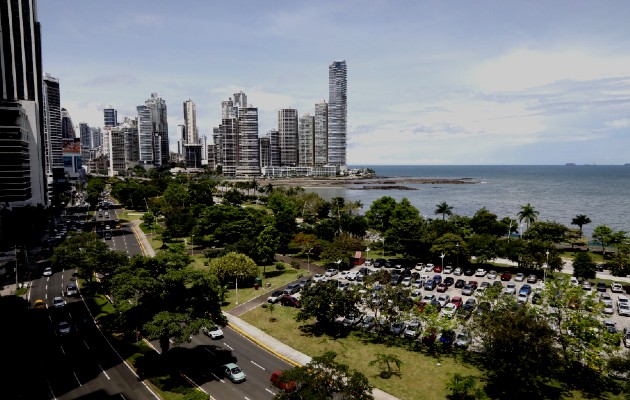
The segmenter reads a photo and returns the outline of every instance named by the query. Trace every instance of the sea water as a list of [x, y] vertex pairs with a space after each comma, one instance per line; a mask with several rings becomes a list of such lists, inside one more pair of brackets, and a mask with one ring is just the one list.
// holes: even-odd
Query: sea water
[[[471, 216], [484, 207], [501, 218], [510, 217], [515, 219], [522, 206], [529, 203], [539, 212], [538, 220], [558, 222], [572, 228], [571, 221], [577, 214], [584, 214], [593, 221], [584, 227], [584, 235], [589, 236], [597, 225], [606, 225], [617, 231], [622, 230], [630, 233], [630, 166], [603, 166], [597, 165], [551, 166], [412, 166], [356, 165], [349, 168], [362, 167], [373, 169], [379, 178], [395, 178], [396, 184], [416, 190], [362, 190], [363, 185], [371, 186], [371, 179], [354, 186], [359, 190], [344, 187], [308, 188], [328, 200], [339, 196], [351, 201], [361, 201], [365, 212], [373, 201], [383, 196], [389, 196], [399, 201], [406, 197], [425, 218], [442, 218], [434, 213], [437, 205], [443, 201], [453, 207], [453, 214]], [[418, 178], [451, 179], [470, 178], [475, 184], [414, 184], [404, 182], [404, 178]]]

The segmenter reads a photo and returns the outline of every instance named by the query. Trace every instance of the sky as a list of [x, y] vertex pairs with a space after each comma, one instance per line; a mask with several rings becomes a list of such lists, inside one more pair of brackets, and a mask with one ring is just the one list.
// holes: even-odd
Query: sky
[[335, 60], [345, 60], [348, 67], [348, 164], [491, 165], [624, 164], [630, 160], [630, 1], [536, 0], [475, 0], [471, 1], [377, 0], [261, 1], [169, 0], [38, 0], [38, 16], [42, 29], [43, 70], [60, 80], [62, 106], [68, 110], [75, 124], [86, 122], [92, 126], [103, 126], [103, 107], [114, 106], [120, 118], [136, 116], [136, 108], [156, 92], [167, 102], [171, 149], [176, 149], [176, 126], [183, 123], [183, 102], [190, 98], [196, 103], [198, 132], [212, 143], [212, 128], [220, 124], [221, 102], [239, 91], [245, 92], [251, 105], [259, 108], [259, 137], [277, 126], [277, 111], [283, 108], [296, 108], [299, 114], [314, 113], [314, 104], [328, 99], [328, 66]]

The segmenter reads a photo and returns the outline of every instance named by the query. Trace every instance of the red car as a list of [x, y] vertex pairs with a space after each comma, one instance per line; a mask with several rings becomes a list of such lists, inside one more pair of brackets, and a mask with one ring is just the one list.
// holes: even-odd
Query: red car
[[512, 277], [511, 273], [509, 272], [504, 272], [501, 276], [501, 281], [510, 281]]
[[285, 294], [280, 300], [280, 304], [284, 306], [287, 306], [299, 308], [301, 307], [299, 299], [293, 296]]
[[437, 292], [442, 293], [446, 292], [449, 286], [444, 283], [440, 283], [437, 287]]
[[441, 273], [442, 271], [442, 267], [438, 265], [435, 265], [433, 269], [433, 272], [436, 273]]
[[451, 303], [455, 304], [456, 307], [459, 308], [463, 305], [463, 301], [461, 297], [459, 296], [455, 296], [451, 299]]
[[296, 385], [294, 381], [290, 381], [286, 382], [281, 380], [280, 378], [283, 371], [279, 370], [273, 372], [271, 376], [270, 381], [272, 385], [278, 388], [286, 393], [292, 392], [296, 390]]
[[475, 290], [478, 288], [478, 282], [474, 280], [472, 280], [467, 283], [472, 286], [473, 286]]

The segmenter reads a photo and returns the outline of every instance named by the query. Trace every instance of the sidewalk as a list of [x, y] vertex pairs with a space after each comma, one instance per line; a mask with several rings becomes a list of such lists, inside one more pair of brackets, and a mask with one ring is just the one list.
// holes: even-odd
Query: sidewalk
[[[602, 272], [596, 272], [596, 279], [604, 279], [613, 281], [620, 282], [630, 283], [630, 277], [623, 277], [615, 276], [611, 275], [609, 271]], [[563, 267], [561, 271], [563, 273], [571, 275], [573, 274], [573, 267], [571, 259], [563, 258]], [[516, 267], [518, 264], [515, 262], [502, 258], [496, 258], [491, 261], [503, 264], [510, 265]]]

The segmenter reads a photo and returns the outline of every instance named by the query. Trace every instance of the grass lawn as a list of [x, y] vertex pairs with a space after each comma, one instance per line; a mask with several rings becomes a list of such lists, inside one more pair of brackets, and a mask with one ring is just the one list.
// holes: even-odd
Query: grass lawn
[[[374, 335], [353, 331], [349, 336], [335, 339], [324, 334], [320, 335], [309, 333], [308, 328], [301, 330], [300, 324], [293, 319], [298, 310], [288, 307], [276, 306], [273, 312], [276, 322], [269, 322], [269, 309], [257, 308], [241, 316], [242, 319], [257, 327], [286, 344], [310, 356], [319, 355], [327, 351], [336, 351], [338, 361], [353, 367], [367, 376], [371, 384], [401, 399], [446, 399], [445, 385], [455, 372], [464, 375], [481, 376], [481, 372], [473, 365], [462, 362], [460, 353], [428, 355], [426, 347], [421, 344], [402, 339], [388, 338], [391, 342], [373, 343]], [[395, 355], [402, 361], [400, 377], [394, 376], [388, 379], [383, 379], [378, 375], [379, 368], [367, 365], [378, 353]]]

